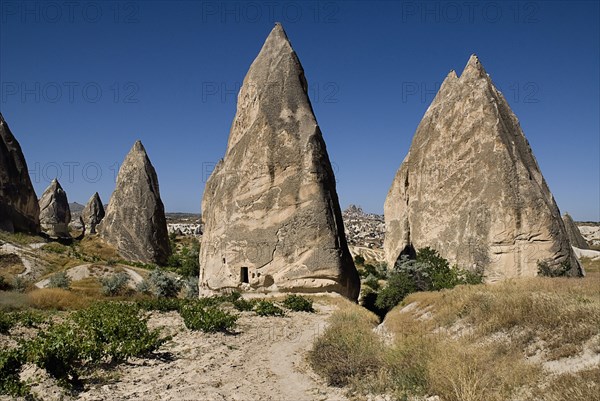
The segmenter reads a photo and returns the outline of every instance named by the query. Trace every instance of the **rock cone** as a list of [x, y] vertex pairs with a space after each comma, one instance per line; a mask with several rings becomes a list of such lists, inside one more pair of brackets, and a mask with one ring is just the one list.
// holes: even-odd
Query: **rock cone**
[[579, 229], [573, 220], [571, 216], [566, 212], [562, 217], [565, 227], [567, 235], [572, 246], [582, 249], [590, 249], [589, 245], [582, 235]]
[[68, 227], [71, 220], [71, 213], [66, 193], [61, 186], [58, 180], [54, 179], [45, 191], [39, 201], [40, 217], [41, 230], [51, 237], [66, 238], [71, 238]]
[[582, 274], [581, 268], [572, 252], [558, 208], [516, 118], [502, 94], [497, 90], [477, 57], [473, 54], [459, 79], [453, 70], [448, 75], [417, 129], [409, 151], [394, 179], [385, 203], [386, 236], [384, 245], [388, 264], [393, 265], [401, 253], [408, 253], [427, 246], [434, 248], [444, 257], [462, 267], [483, 269], [487, 280], [492, 281], [510, 277], [535, 276], [538, 271], [537, 261], [545, 261], [553, 268], [560, 268], [560, 264], [570, 264], [570, 275]]
[[105, 216], [105, 210], [98, 193], [96, 192], [89, 200], [82, 212], [81, 216], [87, 229], [89, 226], [90, 234], [96, 234], [96, 227], [102, 220]]
[[32, 185], [25, 159], [20, 146], [2, 115], [0, 113], [0, 229], [4, 231], [34, 233], [39, 232], [39, 211], [38, 200]]
[[334, 176], [323, 139], [307, 94], [307, 84], [302, 67], [281, 25], [276, 24], [246, 76], [238, 97], [237, 111], [231, 130], [225, 157], [218, 164], [207, 182], [202, 203], [204, 227], [200, 258], [200, 294], [209, 294], [215, 291], [233, 289], [279, 292], [337, 292], [353, 299], [358, 298], [359, 279], [346, 243]]
[[100, 235], [107, 242], [115, 247], [122, 256], [132, 261], [164, 265], [167, 261], [170, 251], [164, 207], [160, 197], [158, 179], [154, 169], [141, 142], [137, 141], [126, 157], [119, 171], [115, 190], [112, 195], [105, 216], [98, 229]]

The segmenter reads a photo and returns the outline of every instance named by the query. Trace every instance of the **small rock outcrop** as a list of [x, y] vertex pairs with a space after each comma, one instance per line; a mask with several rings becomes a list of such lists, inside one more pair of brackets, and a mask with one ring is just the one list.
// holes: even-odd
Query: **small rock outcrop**
[[38, 233], [40, 228], [39, 221], [39, 209], [38, 200], [32, 185], [27, 165], [20, 146], [0, 112], [0, 230], [12, 232]]
[[51, 237], [64, 238], [70, 238], [69, 228], [69, 224], [71, 220], [71, 214], [66, 193], [61, 186], [57, 179], [54, 179], [45, 191], [39, 201], [40, 217], [40, 222], [42, 231]]
[[393, 265], [401, 254], [410, 254], [416, 249], [429, 246], [435, 249], [444, 257], [462, 267], [483, 269], [488, 282], [506, 278], [537, 275], [539, 262], [545, 262], [558, 269], [564, 264], [570, 265], [569, 275], [582, 275], [583, 271], [572, 251], [559, 210], [534, 157], [517, 119], [503, 96], [496, 88], [477, 57], [473, 54], [460, 77], [453, 71], [448, 75], [417, 129], [409, 151], [395, 177], [385, 202], [386, 235], [384, 245], [388, 264]]
[[120, 168], [117, 179], [116, 188], [112, 195], [104, 218], [98, 227], [99, 234], [106, 242], [115, 247], [120, 254], [128, 260], [147, 263], [165, 264], [170, 254], [170, 250], [164, 206], [161, 200], [157, 175], [141, 142], [137, 141], [129, 152]]
[[581, 233], [579, 229], [572, 218], [568, 213], [564, 213], [562, 217], [565, 227], [567, 235], [572, 246], [576, 247], [580, 249], [590, 249], [588, 242], [584, 238]]
[[218, 291], [235, 289], [266, 292], [336, 292], [352, 299], [357, 299], [360, 285], [359, 278], [347, 245], [334, 176], [324, 141], [309, 100], [303, 69], [281, 25], [277, 24], [271, 32], [245, 78], [238, 97], [237, 112], [232, 126], [224, 159], [219, 162], [206, 184], [202, 204], [204, 228], [200, 258], [200, 291], [202, 296]]
[[105, 216], [105, 210], [98, 193], [96, 192], [89, 200], [82, 212], [81, 217], [86, 228], [89, 228], [89, 234], [96, 234], [96, 227], [102, 220]]

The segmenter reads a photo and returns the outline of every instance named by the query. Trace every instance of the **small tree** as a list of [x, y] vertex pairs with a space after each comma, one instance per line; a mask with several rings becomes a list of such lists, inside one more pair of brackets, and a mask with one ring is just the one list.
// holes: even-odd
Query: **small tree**
[[164, 297], [169, 298], [177, 296], [179, 292], [181, 287], [178, 281], [159, 269], [155, 269], [149, 276], [149, 281], [152, 287], [153, 294], [157, 297]]
[[103, 295], [114, 296], [122, 294], [126, 288], [130, 278], [128, 274], [124, 272], [120, 272], [101, 279], [102, 289]]

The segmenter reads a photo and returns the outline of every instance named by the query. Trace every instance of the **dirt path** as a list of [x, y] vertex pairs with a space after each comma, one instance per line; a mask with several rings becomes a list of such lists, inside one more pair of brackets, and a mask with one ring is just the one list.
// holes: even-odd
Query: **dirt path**
[[136, 360], [116, 368], [114, 383], [96, 385], [76, 398], [82, 400], [241, 400], [245, 401], [258, 400], [263, 401], [346, 400], [341, 390], [329, 387], [311, 371], [305, 360], [306, 355], [317, 335], [323, 331], [325, 322], [332, 312], [332, 308], [322, 305], [316, 305], [318, 314], [291, 313], [285, 318], [259, 317], [251, 313], [244, 313], [238, 322], [238, 334], [232, 335], [192, 332], [186, 329], [180, 316], [176, 312], [155, 314], [149, 324], [154, 327], [163, 326], [175, 337], [160, 350], [171, 354], [171, 359]]

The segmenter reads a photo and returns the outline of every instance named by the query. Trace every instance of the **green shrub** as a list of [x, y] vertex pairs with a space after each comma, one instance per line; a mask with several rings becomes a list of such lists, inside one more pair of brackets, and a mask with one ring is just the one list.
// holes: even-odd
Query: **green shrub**
[[148, 311], [158, 311], [162, 312], [175, 311], [179, 311], [181, 305], [184, 300], [179, 299], [175, 298], [154, 298], [150, 299], [145, 299], [137, 301], [136, 304], [142, 309]]
[[53, 288], [69, 289], [70, 288], [71, 280], [66, 273], [66, 272], [63, 271], [61, 272], [56, 273], [50, 277], [48, 287]]
[[374, 305], [381, 310], [388, 311], [398, 304], [409, 294], [416, 291], [415, 283], [408, 273], [402, 271], [391, 274], [385, 287], [379, 291]]
[[286, 297], [282, 304], [286, 308], [295, 311], [314, 312], [313, 301], [302, 296], [293, 294]]
[[161, 270], [159, 269], [155, 269], [150, 273], [149, 277], [149, 281], [151, 285], [153, 294], [157, 297], [164, 297], [169, 298], [177, 296], [181, 288], [181, 287], [178, 281]]
[[28, 282], [23, 278], [20, 276], [16, 276], [13, 278], [12, 285], [12, 289], [17, 292], [23, 292], [26, 290]]
[[375, 291], [379, 290], [380, 288], [380, 286], [378, 278], [372, 275], [370, 275], [364, 280], [364, 284], [369, 287]]
[[199, 295], [199, 291], [198, 282], [199, 282], [198, 277], [189, 277], [184, 281], [185, 298], [190, 299], [197, 299]]
[[159, 348], [168, 338], [160, 338], [160, 330], [149, 330], [147, 325], [148, 317], [143, 315], [137, 305], [129, 303], [99, 303], [74, 314], [73, 319], [85, 336], [86, 342], [85, 354], [94, 361], [106, 358], [112, 361], [123, 361], [130, 357], [146, 355]]
[[364, 257], [363, 257], [360, 255], [356, 255], [354, 259], [355, 264], [359, 265], [363, 265], [365, 261]]
[[273, 302], [262, 300], [258, 301], [254, 308], [255, 313], [260, 316], [285, 316], [285, 312], [280, 307], [276, 306]]
[[21, 349], [16, 349], [4, 350], [0, 350], [0, 395], [8, 395], [14, 397], [25, 396], [28, 392], [27, 386], [20, 381], [19, 375], [22, 367], [25, 362], [25, 358]]
[[187, 328], [195, 331], [199, 330], [210, 333], [215, 332], [230, 332], [235, 325], [239, 316], [221, 310], [216, 307], [210, 306], [206, 307], [200, 303], [194, 303], [182, 307], [180, 313]]
[[252, 311], [255, 305], [255, 302], [247, 300], [243, 298], [240, 298], [233, 301], [233, 303], [234, 307], [239, 311]]
[[101, 278], [102, 294], [106, 296], [113, 296], [122, 295], [126, 289], [131, 276], [124, 272], [120, 272], [109, 276]]
[[152, 292], [152, 288], [150, 283], [148, 280], [144, 279], [136, 285], [136, 291], [141, 293], [144, 294], [150, 295]]
[[435, 291], [452, 288], [461, 284], [480, 284], [483, 280], [483, 276], [478, 272], [472, 272], [456, 267], [452, 268], [447, 260], [440, 256], [438, 252], [426, 246], [417, 252], [416, 260], [404, 256], [397, 261], [393, 270], [389, 275], [387, 285], [379, 292], [375, 305], [379, 308], [388, 311], [403, 300], [409, 293], [423, 291]]
[[551, 267], [546, 261], [537, 261], [538, 271], [538, 275], [546, 277], [562, 277], [567, 276], [571, 266], [569, 262], [562, 262], [559, 267], [555, 268]]
[[14, 324], [9, 313], [1, 312], [0, 310], [0, 333], [3, 334], [7, 334]]

